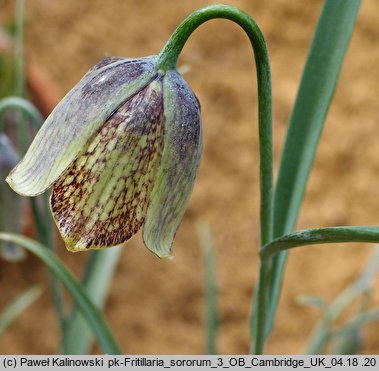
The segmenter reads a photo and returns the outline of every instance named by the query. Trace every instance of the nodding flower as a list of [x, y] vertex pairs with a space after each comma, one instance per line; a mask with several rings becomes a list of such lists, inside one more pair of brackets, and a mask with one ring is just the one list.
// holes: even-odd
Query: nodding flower
[[186, 208], [193, 186], [200, 160], [202, 136], [200, 106], [196, 97], [177, 70], [161, 71], [157, 66], [157, 56], [137, 59], [109, 58], [103, 60], [90, 69], [76, 86], [64, 97], [44, 123], [23, 159], [8, 175], [7, 182], [19, 194], [29, 196], [38, 195], [52, 186], [50, 204], [53, 217], [67, 247], [70, 251], [80, 251], [110, 247], [123, 244], [143, 226], [143, 237], [145, 245], [159, 257], [170, 257], [173, 240]]

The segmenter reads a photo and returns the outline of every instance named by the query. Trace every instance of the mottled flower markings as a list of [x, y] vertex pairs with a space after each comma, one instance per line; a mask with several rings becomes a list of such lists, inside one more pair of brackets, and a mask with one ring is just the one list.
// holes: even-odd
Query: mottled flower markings
[[181, 76], [174, 70], [158, 71], [155, 57], [132, 60], [121, 58], [108, 58], [95, 65], [67, 95], [51, 114], [36, 137], [23, 160], [8, 176], [7, 181], [15, 191], [25, 195], [36, 195], [53, 186], [50, 202], [51, 210], [55, 221], [68, 249], [72, 251], [103, 248], [123, 244], [144, 225], [143, 237], [146, 246], [160, 257], [169, 257], [174, 236], [182, 218], [192, 190], [201, 154], [201, 130], [200, 107], [196, 97]]
[[[117, 245], [127, 240], [140, 229], [145, 217], [152, 186], [156, 174], [163, 148], [163, 102], [161, 81], [154, 81], [121, 106], [107, 121], [74, 162], [54, 185], [51, 200], [51, 209], [68, 248], [75, 250]], [[129, 226], [121, 229], [120, 226]]]

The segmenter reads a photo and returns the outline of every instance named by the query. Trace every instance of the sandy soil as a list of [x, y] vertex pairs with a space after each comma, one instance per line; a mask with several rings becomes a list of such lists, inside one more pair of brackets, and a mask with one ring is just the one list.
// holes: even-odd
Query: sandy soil
[[[208, 221], [213, 233], [220, 293], [220, 321], [219, 353], [248, 353], [248, 319], [258, 263], [257, 251], [259, 238], [258, 207], [257, 97], [254, 66], [247, 38], [230, 21], [211, 21], [195, 32], [182, 53], [180, 64], [190, 68], [185, 77], [201, 101], [204, 127], [204, 148], [201, 167], [190, 204], [175, 241], [173, 261], [160, 261], [143, 248], [140, 233], [127, 244], [114, 280], [106, 310], [111, 325], [126, 352], [132, 354], [154, 353], [195, 354], [204, 352], [204, 334], [203, 265], [196, 229], [199, 222]], [[378, 2], [368, 1], [363, 4], [323, 135], [297, 228], [359, 224], [379, 224], [379, 189], [376, 184], [379, 169], [378, 142], [379, 49]], [[26, 63], [37, 65], [50, 76], [63, 96], [91, 66], [106, 55], [121, 56], [143, 56], [157, 53], [182, 19], [193, 10], [212, 2], [203, 0], [183, 1], [117, 1], [33, 0], [26, 3]], [[275, 328], [266, 352], [275, 354], [302, 353], [311, 330], [319, 318], [319, 311], [298, 304], [296, 298], [303, 294], [320, 295], [329, 301], [355, 279], [370, 256], [371, 247], [357, 245], [310, 247], [291, 252]], [[230, 1], [229, 3], [244, 9], [254, 17], [264, 33], [271, 57], [273, 86], [275, 159], [278, 163], [288, 120], [322, 1], [292, 2], [280, 0]], [[25, 262], [14, 266], [0, 261], [0, 309], [24, 289], [39, 282], [46, 289], [44, 294], [0, 339], [0, 353], [18, 353], [39, 354], [56, 352], [58, 340], [57, 325], [49, 295], [46, 272], [39, 262], [31, 257]], [[364, 353], [378, 354], [379, 350], [378, 323], [364, 331]], [[61, 248], [59, 254], [78, 274], [86, 254], [72, 255]], [[14, 0], [0, 0], [0, 23], [4, 24], [13, 18]]]

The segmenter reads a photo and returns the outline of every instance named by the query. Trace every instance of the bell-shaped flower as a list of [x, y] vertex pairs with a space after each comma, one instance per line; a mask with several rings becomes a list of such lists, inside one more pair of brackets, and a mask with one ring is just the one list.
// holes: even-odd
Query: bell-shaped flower
[[[20, 233], [23, 227], [24, 221], [25, 204], [20, 196], [14, 193], [7, 185], [4, 179], [9, 172], [19, 161], [19, 156], [13, 146], [9, 138], [6, 134], [0, 134], [0, 232], [7, 232]], [[20, 247], [13, 244], [13, 243], [0, 241], [0, 256], [8, 261], [18, 261], [22, 259], [26, 256], [25, 251]]]
[[22, 161], [12, 170], [7, 179], [11, 187], [20, 194], [30, 196], [39, 195], [52, 185], [50, 202], [52, 214], [68, 249], [74, 251], [97, 249], [119, 245], [125, 242], [143, 226], [143, 238], [147, 247], [160, 257], [169, 257], [174, 236], [182, 218], [192, 190], [198, 167], [201, 153], [201, 121], [199, 104], [194, 94], [178, 72], [172, 70], [165, 72], [157, 70], [157, 56], [138, 59], [108, 58], [95, 65], [55, 108], [38, 133]]

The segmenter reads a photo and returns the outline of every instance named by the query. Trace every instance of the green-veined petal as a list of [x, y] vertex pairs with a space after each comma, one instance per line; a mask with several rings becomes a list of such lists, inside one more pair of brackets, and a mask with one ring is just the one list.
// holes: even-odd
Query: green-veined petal
[[190, 197], [200, 160], [202, 140], [200, 107], [196, 97], [181, 76], [175, 71], [169, 71], [164, 78], [163, 88], [164, 92], [165, 134], [164, 149], [160, 166], [151, 196], [151, 201], [147, 212], [143, 236], [146, 246], [153, 252], [161, 257], [170, 257], [172, 243]]
[[74, 251], [115, 246], [125, 242], [140, 228], [144, 221], [151, 191], [155, 180], [163, 148], [163, 136], [164, 124], [162, 81], [160, 76], [123, 104], [107, 121], [77, 158], [67, 169], [54, 185], [51, 200], [51, 207], [54, 218], [68, 249]]
[[24, 158], [8, 176], [7, 181], [16, 192], [23, 195], [33, 196], [41, 193], [49, 187], [75, 159], [90, 139], [99, 129], [113, 112], [131, 96], [144, 87], [156, 75], [155, 66], [155, 57], [131, 60], [127, 59], [107, 58], [92, 68], [82, 79], [65, 97], [57, 106], [48, 118], [35, 138]]

